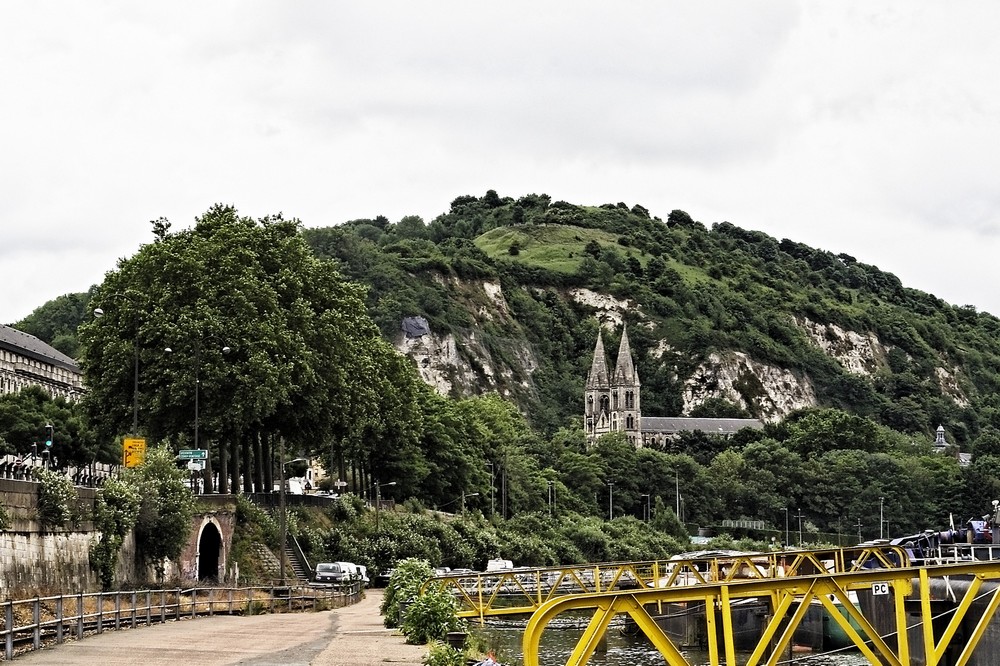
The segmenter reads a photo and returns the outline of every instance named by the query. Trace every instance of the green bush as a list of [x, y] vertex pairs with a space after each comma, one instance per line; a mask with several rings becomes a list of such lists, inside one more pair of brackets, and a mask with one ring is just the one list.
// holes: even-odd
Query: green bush
[[77, 494], [70, 479], [64, 475], [47, 470], [42, 470], [39, 475], [39, 485], [37, 506], [39, 519], [44, 527], [60, 527], [73, 518], [73, 509], [77, 500]]
[[423, 644], [431, 640], [442, 640], [449, 632], [465, 630], [465, 621], [457, 616], [457, 601], [451, 593], [439, 590], [429, 590], [412, 600], [403, 620], [402, 629], [408, 643]]
[[360, 516], [364, 510], [364, 500], [360, 497], [352, 493], [347, 493], [342, 495], [332, 502], [328, 511], [331, 519], [337, 522], [351, 522]]
[[423, 666], [464, 666], [466, 662], [464, 652], [453, 648], [447, 644], [439, 641], [432, 641], [429, 645], [429, 651], [424, 657], [422, 661]]
[[390, 577], [380, 608], [385, 626], [390, 628], [398, 626], [399, 607], [400, 603], [409, 603], [416, 597], [422, 584], [433, 576], [433, 571], [429, 563], [425, 560], [414, 558], [408, 558], [398, 562]]
[[120, 551], [126, 536], [135, 526], [141, 503], [141, 498], [137, 489], [119, 477], [107, 479], [98, 493], [95, 505], [94, 524], [100, 535], [91, 543], [89, 555], [92, 568], [97, 571], [104, 590], [112, 589], [114, 581], [114, 573]]

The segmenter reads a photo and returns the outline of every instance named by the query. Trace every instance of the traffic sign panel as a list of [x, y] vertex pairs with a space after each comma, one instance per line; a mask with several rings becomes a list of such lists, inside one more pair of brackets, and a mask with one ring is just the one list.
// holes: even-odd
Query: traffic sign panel
[[181, 449], [178, 453], [178, 458], [182, 460], [206, 460], [208, 456], [207, 454], [207, 450], [199, 449]]
[[139, 466], [144, 462], [146, 447], [146, 441], [142, 438], [124, 438], [123, 447], [123, 463], [126, 468], [130, 468]]

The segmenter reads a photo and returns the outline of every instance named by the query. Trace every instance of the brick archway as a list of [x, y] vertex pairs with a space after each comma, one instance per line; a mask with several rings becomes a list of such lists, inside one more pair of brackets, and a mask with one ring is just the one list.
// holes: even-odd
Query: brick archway
[[197, 580], [203, 581], [219, 582], [223, 577], [222, 567], [225, 562], [224, 544], [221, 527], [215, 517], [206, 517], [203, 521], [198, 533], [196, 558], [197, 564]]

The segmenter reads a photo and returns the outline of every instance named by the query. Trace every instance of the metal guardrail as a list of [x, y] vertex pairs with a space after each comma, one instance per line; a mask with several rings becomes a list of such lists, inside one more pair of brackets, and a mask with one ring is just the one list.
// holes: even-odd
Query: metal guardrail
[[758, 579], [791, 578], [831, 573], [847, 573], [869, 569], [890, 569], [909, 566], [910, 562], [905, 549], [896, 546], [878, 545], [831, 549], [682, 557], [666, 560], [602, 563], [560, 567], [524, 568], [491, 572], [471, 572], [437, 576], [426, 581], [421, 588], [421, 593], [433, 588], [451, 592], [459, 601], [459, 616], [483, 619], [487, 616], [530, 614], [547, 601], [562, 596], [632, 589], [665, 588]]
[[344, 585], [325, 587], [297, 586], [280, 586], [225, 588], [202, 588], [84, 593], [3, 601], [0, 622], [0, 639], [3, 643], [3, 659], [10, 662], [17, 653], [40, 649], [43, 642], [63, 643], [69, 638], [83, 639], [84, 635], [127, 628], [131, 629], [186, 617], [211, 616], [216, 614], [245, 615], [280, 612], [296, 612], [349, 605], [361, 599], [361, 582], [353, 582]]

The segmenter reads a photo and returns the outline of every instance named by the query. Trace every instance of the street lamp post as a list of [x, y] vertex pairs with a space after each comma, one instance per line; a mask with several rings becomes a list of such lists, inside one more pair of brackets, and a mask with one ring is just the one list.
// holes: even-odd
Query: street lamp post
[[782, 507], [785, 515], [785, 547], [786, 549], [790, 546], [789, 539], [790, 541], [789, 530], [789, 511], [787, 507]]
[[464, 516], [465, 509], [465, 501], [466, 497], [472, 497], [479, 496], [479, 492], [467, 493], [463, 491], [461, 501], [461, 511]]
[[553, 514], [553, 481], [547, 481], [548, 489], [548, 499], [549, 517], [551, 518]]
[[879, 499], [879, 513], [880, 529], [880, 533], [879, 537], [880, 539], [884, 538], [883, 529], [883, 517], [884, 497], [880, 496]]
[[495, 465], [492, 461], [488, 461], [487, 464], [490, 469], [491, 487], [490, 498], [491, 502], [490, 507], [490, 513], [491, 519], [495, 514]]
[[648, 523], [651, 517], [650, 504], [650, 494], [647, 493], [640, 496], [645, 498], [644, 513], [644, 521]]
[[797, 514], [798, 522], [798, 530], [799, 546], [801, 546], [803, 542], [802, 529], [802, 521], [803, 515], [800, 507]]
[[300, 457], [288, 461], [284, 461], [284, 437], [279, 439], [279, 478], [280, 486], [279, 493], [280, 515], [281, 548], [280, 553], [280, 584], [282, 587], [286, 585], [286, 545], [287, 539], [286, 504], [286, 491], [285, 466], [297, 462], [308, 460]]
[[613, 489], [614, 481], [609, 481], [607, 482], [609, 489], [609, 520], [613, 520]]
[[[132, 435], [138, 435], [138, 388], [139, 366], [139, 348], [137, 337], [132, 339], [133, 351], [133, 406]], [[103, 309], [96, 307], [93, 311], [94, 316], [98, 318], [103, 317], [105, 313]], [[114, 297], [120, 297], [132, 300], [128, 295], [115, 293], [109, 295], [109, 298]]]
[[380, 495], [380, 488], [384, 486], [394, 486], [398, 483], [395, 481], [380, 484], [376, 478], [375, 487], [375, 509], [376, 529], [376, 533], [378, 533], [380, 529], [379, 516], [381, 498]]
[[681, 515], [680, 501], [679, 484], [679, 477], [678, 472], [675, 468], [675, 485], [676, 507], [676, 515], [678, 520], [682, 520]]
[[[200, 446], [199, 434], [200, 412], [200, 373], [202, 345], [203, 339], [198, 339], [195, 344], [195, 356], [194, 360], [195, 376], [194, 429], [194, 449], [199, 450]], [[231, 348], [224, 344], [218, 349], [224, 354], [230, 354]], [[163, 350], [167, 353], [173, 353], [173, 348], [167, 347]], [[222, 341], [214, 336], [210, 336], [204, 339]], [[211, 472], [211, 463], [209, 456], [208, 465], [209, 472]], [[209, 483], [211, 477], [210, 474], [206, 482], [206, 487]], [[283, 472], [282, 468], [282, 488], [284, 487]]]

